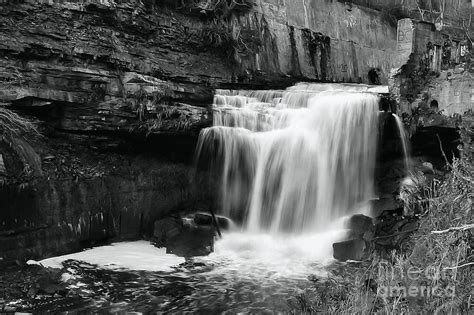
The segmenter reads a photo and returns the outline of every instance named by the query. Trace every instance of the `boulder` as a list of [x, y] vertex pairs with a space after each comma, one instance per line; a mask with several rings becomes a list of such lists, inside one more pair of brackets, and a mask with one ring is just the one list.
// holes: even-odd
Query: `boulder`
[[[197, 225], [212, 226], [212, 220], [213, 222], [212, 215], [210, 214], [201, 212], [197, 212], [199, 213], [194, 214], [194, 221]], [[229, 218], [222, 216], [218, 215], [214, 216], [216, 217], [217, 223], [220, 229], [226, 230], [230, 228], [231, 224], [231, 220]]]
[[400, 200], [395, 199], [392, 195], [391, 197], [385, 197], [377, 199], [371, 201], [372, 211], [373, 212], [374, 216], [378, 216], [382, 214], [385, 211], [394, 211], [403, 208], [403, 202]]
[[161, 248], [165, 246], [167, 254], [172, 254], [183, 257], [204, 256], [210, 254], [213, 250], [215, 231], [214, 226], [195, 223], [194, 218], [189, 218], [168, 217], [155, 222], [154, 231], [154, 235], [152, 241], [154, 245]]
[[173, 254], [181, 257], [185, 257], [206, 256], [213, 252], [214, 246], [214, 239], [215, 233], [213, 228], [200, 226], [196, 227], [186, 226], [181, 229], [180, 233], [170, 238], [167, 242], [166, 249], [168, 254]]
[[428, 162], [424, 162], [423, 164], [422, 162], [422, 172], [425, 174], [435, 174], [435, 172], [433, 164]]
[[169, 240], [175, 237], [181, 233], [182, 228], [182, 224], [181, 219], [170, 217], [159, 220], [157, 220], [154, 225], [154, 232], [152, 241], [156, 247], [166, 247]]
[[363, 239], [351, 239], [351, 240], [335, 243], [333, 245], [333, 257], [336, 259], [341, 261], [354, 260], [361, 261], [365, 255], [366, 251], [368, 247]]
[[372, 218], [361, 214], [357, 214], [350, 217], [346, 222], [346, 226], [350, 231], [350, 237], [368, 240], [372, 239], [375, 229]]

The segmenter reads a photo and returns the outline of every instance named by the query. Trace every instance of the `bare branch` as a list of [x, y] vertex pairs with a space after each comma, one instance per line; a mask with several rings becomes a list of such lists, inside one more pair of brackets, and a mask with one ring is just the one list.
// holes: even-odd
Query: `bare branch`
[[452, 227], [448, 229], [439, 231], [431, 231], [431, 234], [437, 234], [435, 235], [443, 234], [455, 231], [464, 231], [472, 229], [474, 229], [474, 224], [470, 224], [466, 225], [457, 227]]
[[453, 267], [448, 267], [442, 269], [444, 270], [450, 270], [462, 268], [468, 266], [474, 265], [474, 262], [470, 262], [472, 263], [468, 263], [461, 265]]

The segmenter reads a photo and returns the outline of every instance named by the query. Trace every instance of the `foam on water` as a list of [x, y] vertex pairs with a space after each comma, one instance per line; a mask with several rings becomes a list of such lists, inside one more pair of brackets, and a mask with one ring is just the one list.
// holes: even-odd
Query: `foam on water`
[[346, 234], [340, 221], [323, 232], [299, 235], [273, 235], [266, 233], [238, 233], [226, 234], [223, 239], [216, 242], [214, 253], [202, 259], [209, 263], [214, 263], [217, 267], [211, 272], [220, 274], [224, 276], [230, 272], [238, 273], [242, 277], [249, 277], [257, 281], [265, 281], [261, 278], [304, 280], [311, 274], [326, 275], [323, 266], [333, 262], [332, 255], [332, 244], [342, 240]]
[[[325, 272], [320, 267], [331, 262], [332, 250], [331, 244], [342, 239], [345, 234], [341, 221], [325, 232], [305, 235], [281, 235], [276, 237], [268, 234], [259, 233], [259, 234], [236, 232], [225, 234], [223, 238], [217, 241], [215, 245], [215, 250], [210, 256], [197, 258], [195, 260], [201, 262], [214, 267], [204, 275], [210, 276], [233, 277], [252, 279], [257, 283], [263, 281], [268, 277], [274, 279], [306, 279], [309, 274], [318, 273], [323, 276]], [[135, 241], [131, 242], [122, 242], [90, 249], [77, 253], [45, 259], [37, 263], [46, 267], [61, 268], [66, 260], [75, 260], [85, 262], [103, 268], [113, 270], [130, 270], [160, 272], [176, 272], [185, 259], [171, 254], [166, 254], [166, 250], [157, 248], [145, 241]], [[28, 264], [36, 264], [33, 260]]]
[[104, 268], [115, 269], [145, 270], [150, 271], [173, 271], [172, 267], [180, 264], [184, 262], [184, 258], [166, 254], [166, 250], [157, 248], [146, 241], [137, 241], [133, 242], [122, 242], [90, 249], [77, 253], [49, 258], [38, 262], [46, 267], [57, 268], [62, 268], [62, 263], [67, 260], [75, 260], [84, 261]]

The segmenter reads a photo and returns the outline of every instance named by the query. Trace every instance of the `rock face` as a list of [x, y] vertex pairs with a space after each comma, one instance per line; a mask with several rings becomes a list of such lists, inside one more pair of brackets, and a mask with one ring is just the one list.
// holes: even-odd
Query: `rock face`
[[[221, 26], [228, 28], [233, 40], [244, 44], [237, 47], [205, 42], [217, 32], [212, 28], [216, 21], [178, 13], [165, 8], [152, 9], [137, 1], [30, 1], [20, 6], [14, 1], [2, 1], [0, 18], [0, 98], [2, 103], [29, 110], [47, 117], [57, 128], [73, 131], [93, 131], [142, 130], [155, 133], [184, 132], [197, 132], [202, 127], [210, 124], [207, 108], [212, 101], [214, 88], [237, 86], [272, 86], [287, 85], [297, 80], [311, 80], [345, 82], [369, 82], [369, 71], [376, 68], [381, 73], [387, 73], [392, 66], [392, 57], [396, 42], [395, 29], [385, 22], [374, 12], [356, 7], [348, 11], [344, 4], [324, 1], [295, 1], [284, 4], [279, 1], [256, 1], [254, 8], [241, 16], [231, 18]], [[229, 56], [229, 47], [235, 54]], [[387, 82], [387, 78], [380, 78], [382, 82]]]
[[396, 96], [400, 106], [400, 111], [409, 114], [425, 111], [430, 115], [428, 105], [430, 100], [436, 99], [439, 104], [438, 110], [447, 115], [462, 114], [472, 108], [471, 89], [472, 75], [473, 71], [471, 58], [472, 52], [468, 40], [469, 33], [473, 31], [471, 26], [465, 28], [458, 21], [450, 26], [445, 26], [439, 31], [434, 23], [418, 22], [407, 18], [398, 21], [398, 41], [397, 50], [399, 57], [400, 67], [392, 71], [390, 82], [390, 91]]
[[397, 31], [374, 11], [354, 6], [349, 9], [342, 3], [323, 0], [302, 1], [257, 0], [250, 10], [221, 19], [208, 18], [208, 12], [194, 12], [150, 5], [151, 1], [93, 0], [32, 0], [24, 1], [2, 0], [0, 4], [0, 105], [37, 119], [46, 137], [40, 145], [32, 139], [19, 139], [14, 148], [0, 140], [0, 250], [4, 262], [15, 258], [42, 257], [77, 249], [83, 245], [115, 238], [131, 238], [152, 233], [151, 222], [189, 206], [197, 195], [206, 200], [207, 184], [194, 189], [188, 181], [196, 138], [202, 128], [212, 125], [211, 105], [215, 88], [282, 88], [299, 81], [386, 83], [384, 75], [393, 65]]

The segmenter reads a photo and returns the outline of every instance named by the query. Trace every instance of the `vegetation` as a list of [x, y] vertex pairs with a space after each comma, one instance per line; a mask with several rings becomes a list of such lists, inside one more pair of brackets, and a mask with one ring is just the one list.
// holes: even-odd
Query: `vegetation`
[[29, 120], [24, 118], [12, 111], [6, 108], [0, 107], [0, 133], [3, 139], [7, 141], [13, 137], [20, 137], [26, 134], [33, 134], [40, 135], [35, 125]]
[[161, 7], [167, 7], [184, 14], [205, 20], [206, 22], [200, 34], [202, 44], [197, 47], [201, 50], [216, 50], [223, 53], [229, 58], [237, 59], [237, 54], [249, 54], [257, 52], [258, 48], [261, 44], [261, 39], [258, 33], [250, 28], [240, 25], [236, 26], [232, 23], [233, 19], [249, 11], [255, 5], [255, 0], [181, 0], [177, 1], [165, 0], [148, 0], [144, 2], [148, 8]]
[[188, 14], [201, 16], [211, 18], [228, 18], [235, 15], [239, 15], [247, 11], [252, 8], [254, 4], [254, 0], [181, 0], [177, 1], [173, 0], [148, 0], [144, 3], [149, 6], [167, 6]]
[[[41, 169], [41, 165], [37, 155], [29, 144], [26, 138], [28, 137], [40, 135], [37, 128], [34, 123], [29, 120], [24, 118], [12, 111], [3, 107], [0, 107], [0, 146], [6, 146], [10, 148], [7, 152], [0, 152], [3, 153], [4, 157], [9, 158], [17, 163], [17, 157], [21, 163], [23, 168], [17, 179], [20, 182], [24, 182], [30, 175], [34, 174], [35, 170]], [[0, 176], [0, 186], [6, 184], [5, 179]], [[24, 188], [24, 184], [22, 184], [18, 187]], [[11, 156], [13, 151], [14, 157]]]
[[203, 39], [203, 49], [214, 49], [223, 52], [229, 57], [234, 57], [238, 54], [246, 55], [247, 54], [255, 54], [259, 49], [262, 44], [262, 39], [258, 36], [257, 32], [249, 28], [241, 27], [234, 32], [230, 24], [229, 23], [216, 20], [202, 29], [201, 35]]
[[409, 207], [417, 207], [421, 209], [419, 230], [414, 233], [402, 251], [393, 252], [387, 260], [375, 254], [369, 260], [357, 265], [346, 265], [332, 272], [328, 280], [312, 279], [314, 285], [305, 292], [291, 300], [289, 304], [292, 313], [313, 313], [366, 314], [370, 313], [385, 314], [440, 313], [467, 314], [472, 306], [472, 276], [474, 269], [473, 237], [474, 225], [472, 210], [474, 179], [474, 114], [464, 116], [462, 132], [463, 141], [462, 156], [451, 164], [447, 163], [451, 170], [443, 181], [428, 184], [419, 174], [415, 174], [417, 187], [411, 192], [415, 194], [409, 201]]

